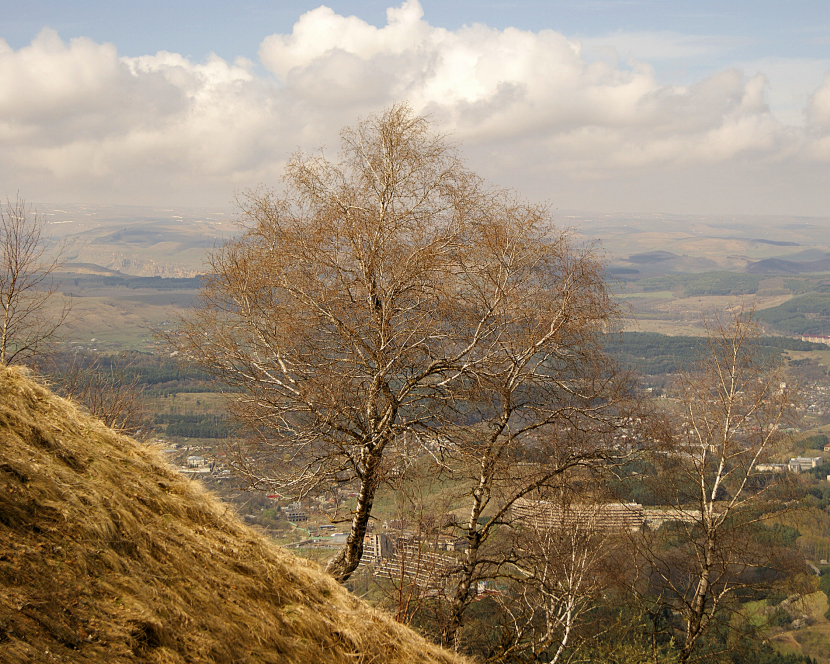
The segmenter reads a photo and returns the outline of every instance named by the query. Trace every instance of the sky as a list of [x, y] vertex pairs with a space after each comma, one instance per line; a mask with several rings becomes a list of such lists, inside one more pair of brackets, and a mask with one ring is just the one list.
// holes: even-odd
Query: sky
[[336, 0], [323, 4], [301, 0], [178, 1], [4, 0], [0, 24], [0, 194], [45, 203], [225, 206], [241, 191], [262, 184], [279, 187], [280, 174], [292, 152], [322, 149], [336, 159], [341, 128], [404, 101], [460, 146], [470, 168], [494, 184], [558, 209], [605, 213], [830, 216], [830, 3], [768, 0], [639, 0], [531, 1]]

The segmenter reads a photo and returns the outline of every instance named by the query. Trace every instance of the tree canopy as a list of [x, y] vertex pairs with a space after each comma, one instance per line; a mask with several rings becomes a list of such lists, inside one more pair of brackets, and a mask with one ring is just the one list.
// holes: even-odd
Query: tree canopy
[[573, 416], [576, 408], [598, 407], [607, 382], [601, 334], [614, 324], [616, 309], [606, 288], [602, 262], [592, 248], [578, 245], [567, 231], [554, 227], [547, 206], [527, 203], [510, 192], [492, 189], [464, 167], [455, 147], [402, 104], [343, 131], [340, 160], [298, 153], [288, 162], [282, 191], [256, 189], [239, 200], [244, 234], [213, 252], [199, 307], [181, 325], [174, 340], [186, 355], [235, 389], [233, 407], [251, 435], [237, 450], [236, 465], [253, 486], [271, 487], [301, 495], [322, 484], [357, 483], [359, 489], [347, 544], [328, 569], [343, 580], [358, 566], [375, 493], [390, 471], [404, 462], [414, 441], [424, 451], [440, 447], [442, 431], [494, 421], [499, 434], [482, 438], [496, 449], [512, 449], [499, 441]]

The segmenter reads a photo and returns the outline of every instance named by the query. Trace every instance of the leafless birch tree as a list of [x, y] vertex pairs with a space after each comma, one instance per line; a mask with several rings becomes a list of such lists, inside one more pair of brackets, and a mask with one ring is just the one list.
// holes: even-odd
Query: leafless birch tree
[[[52, 358], [45, 366], [39, 367], [41, 371], [47, 369], [48, 378], [57, 393], [80, 404], [94, 417], [112, 429], [137, 438], [150, 430], [150, 422], [142, 398], [141, 376], [137, 373], [129, 373], [129, 367], [111, 360], [106, 367], [99, 356], [75, 354], [71, 358], [63, 357]], [[55, 359], [63, 360], [60, 364]]]
[[468, 274], [474, 285], [465, 301], [472, 321], [485, 314], [495, 321], [494, 333], [477, 342], [475, 360], [463, 385], [456, 388], [456, 397], [467, 423], [462, 423], [457, 410], [443, 432], [452, 476], [465, 489], [469, 515], [458, 525], [468, 543], [461, 561], [442, 636], [445, 646], [459, 647], [465, 613], [474, 599], [477, 583], [510, 573], [520, 552], [506, 550], [489, 542], [497, 531], [513, 523], [513, 507], [518, 499], [558, 487], [574, 468], [600, 464], [627, 453], [613, 437], [627, 422], [632, 430], [637, 426], [639, 406], [632, 377], [614, 363], [605, 350], [605, 335], [616, 329], [618, 312], [604, 280], [602, 259], [592, 247], [580, 246], [569, 233], [551, 228], [541, 210], [522, 209], [480, 225], [476, 268]]
[[5, 206], [0, 206], [0, 317], [0, 365], [8, 365], [28, 359], [37, 354], [44, 343], [53, 338], [69, 312], [68, 302], [53, 312], [46, 309], [57, 294], [57, 285], [53, 279], [53, 274], [59, 265], [59, 259], [47, 257], [42, 221], [19, 196], [14, 203], [7, 200]]
[[[253, 485], [301, 494], [321, 484], [357, 482], [358, 496], [346, 545], [327, 568], [337, 579], [345, 580], [358, 565], [376, 492], [394, 463], [397, 442], [413, 436], [425, 441], [444, 438], [444, 430], [501, 412], [501, 404], [475, 404], [477, 383], [497, 381], [510, 400], [509, 413], [486, 432], [490, 445], [512, 451], [496, 462], [505, 463], [516, 446], [502, 444], [508, 426], [531, 430], [549, 415], [542, 415], [526, 425], [519, 425], [515, 403], [526, 403], [525, 418], [546, 398], [543, 387], [533, 385], [530, 376], [556, 373], [560, 362], [576, 374], [580, 356], [592, 344], [613, 312], [596, 255], [575, 246], [569, 235], [552, 227], [546, 207], [524, 203], [511, 194], [490, 189], [464, 167], [453, 146], [431, 132], [428, 122], [401, 105], [343, 131], [340, 161], [300, 154], [289, 161], [282, 195], [262, 190], [249, 193], [240, 203], [245, 234], [212, 253], [210, 276], [194, 316], [183, 322], [174, 341], [191, 360], [213, 372], [235, 390], [234, 409], [251, 431], [250, 444], [239, 445], [235, 466]], [[590, 400], [585, 381], [598, 372], [588, 369], [578, 383], [563, 374], [558, 390]], [[524, 334], [522, 347], [512, 338]], [[553, 408], [568, 409], [561, 399]]]
[[677, 519], [667, 533], [665, 529], [644, 536], [641, 549], [643, 571], [648, 577], [649, 592], [683, 618], [678, 661], [690, 661], [701, 637], [709, 630], [737, 592], [769, 582], [769, 575], [784, 571], [797, 561], [757, 537], [758, 526], [788, 506], [788, 474], [761, 473], [759, 467], [772, 455], [791, 401], [781, 366], [769, 362], [754, 343], [759, 333], [749, 313], [741, 308], [732, 313], [727, 324], [712, 324], [708, 330], [708, 347], [694, 370], [680, 374], [676, 390], [678, 408], [669, 422], [673, 424], [669, 444], [655, 459], [659, 472], [657, 481], [665, 501]]
[[505, 655], [517, 652], [526, 659], [542, 661], [553, 664], [570, 659], [566, 655], [578, 651], [580, 635], [578, 631], [582, 620], [609, 585], [609, 579], [614, 573], [615, 551], [619, 548], [620, 534], [603, 523], [601, 510], [597, 504], [585, 503], [571, 505], [567, 500], [559, 505], [561, 520], [555, 524], [544, 518], [525, 522], [517, 534], [519, 540], [515, 546], [521, 553], [513, 564], [519, 575], [514, 586], [515, 594], [511, 601], [502, 601], [503, 612], [510, 617], [510, 637]]

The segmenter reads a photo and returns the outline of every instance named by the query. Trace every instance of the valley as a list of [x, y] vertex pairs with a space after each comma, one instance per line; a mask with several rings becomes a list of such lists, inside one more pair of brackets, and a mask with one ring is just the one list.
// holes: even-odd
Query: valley
[[[196, 479], [235, 506], [244, 521], [304, 556], [323, 563], [336, 551], [349, 527], [339, 520], [355, 508], [355, 487], [348, 485], [297, 501], [292, 496], [248, 491], [232, 471], [234, 425], [225, 398], [209, 376], [183, 363], [162, 339], [197, 303], [207, 250], [236, 232], [231, 211], [155, 210], [82, 207], [45, 211], [63, 248], [65, 263], [56, 277], [73, 306], [58, 348], [60, 355], [115, 368], [134, 378], [142, 391], [147, 426], [146, 435], [185, 476]], [[764, 333], [765, 352], [782, 357], [801, 390], [801, 402], [793, 404], [794, 423], [787, 443], [774, 453], [779, 464], [798, 456], [830, 456], [815, 441], [826, 441], [830, 430], [830, 350], [825, 344], [802, 342], [801, 335], [830, 335], [830, 266], [823, 263], [830, 254], [830, 220], [707, 219], [652, 216], [595, 219], [576, 215], [560, 215], [586, 243], [598, 241], [607, 259], [607, 273], [621, 313], [620, 332], [608, 335], [609, 350], [642, 377], [642, 385], [656, 397], [670, 386], [676, 371], [694, 363], [709, 323], [738, 307], [751, 308]], [[821, 664], [830, 662], [820, 635], [830, 629], [825, 593], [814, 592], [798, 606], [784, 606], [782, 598], [764, 600], [756, 607], [759, 614], [787, 616], [773, 634], [778, 650], [813, 657]], [[816, 567], [830, 570], [830, 484], [825, 467], [804, 475], [811, 501], [804, 514], [784, 517], [778, 522], [797, 533], [792, 541]], [[378, 494], [372, 534], [407, 543], [415, 538], [446, 548], [456, 541], [442, 529], [411, 516], [416, 504], [403, 502], [386, 489]], [[349, 587], [395, 613], [394, 592], [362, 567], [349, 583]], [[452, 493], [448, 486], [437, 486], [421, 494], [420, 510], [463, 516], [461, 503], [446, 502]], [[622, 499], [642, 502], [649, 509], [662, 509], [658, 500], [643, 493], [621, 494]]]

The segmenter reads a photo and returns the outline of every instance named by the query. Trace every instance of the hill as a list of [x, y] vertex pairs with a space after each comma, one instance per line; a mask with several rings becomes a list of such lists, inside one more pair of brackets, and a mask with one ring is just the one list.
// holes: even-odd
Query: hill
[[750, 274], [767, 275], [785, 275], [826, 272], [830, 270], [830, 259], [826, 258], [818, 260], [806, 261], [799, 261], [787, 260], [779, 258], [769, 258], [751, 264], [746, 268], [746, 272]]
[[189, 662], [293, 662], [466, 662], [434, 646], [352, 596], [313, 565], [289, 554], [241, 524], [223, 505], [168, 468], [156, 451], [111, 431], [29, 378], [22, 369], [0, 369], [0, 662], [151, 662], [169, 664]]
[[780, 305], [758, 311], [755, 316], [757, 320], [771, 325], [777, 329], [790, 334], [804, 334], [826, 335], [830, 334], [830, 295], [823, 293], [812, 293], [795, 297]]

